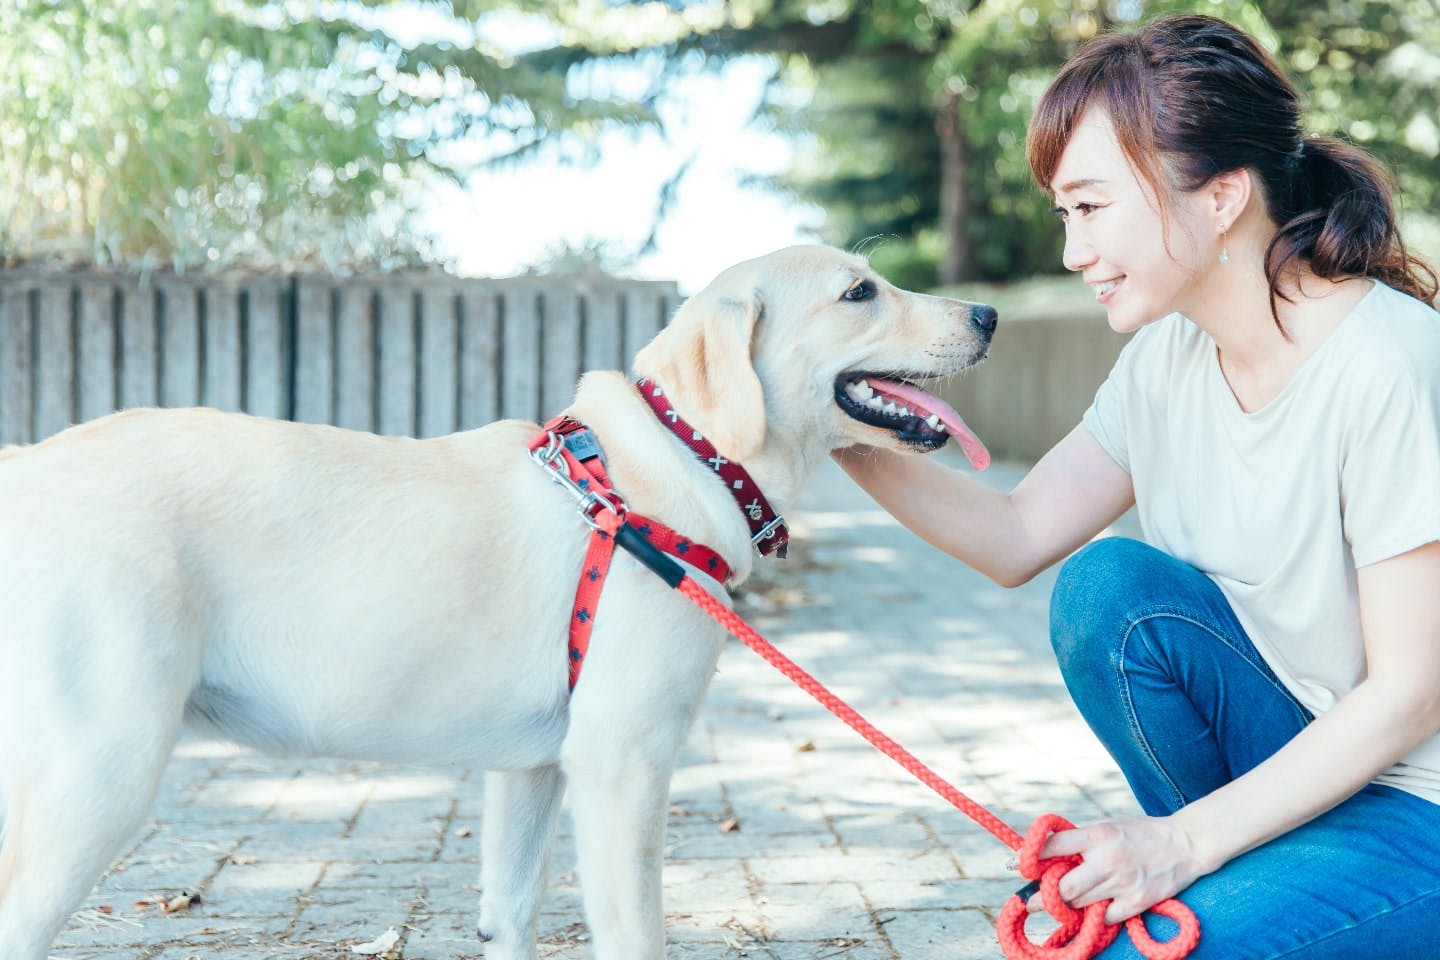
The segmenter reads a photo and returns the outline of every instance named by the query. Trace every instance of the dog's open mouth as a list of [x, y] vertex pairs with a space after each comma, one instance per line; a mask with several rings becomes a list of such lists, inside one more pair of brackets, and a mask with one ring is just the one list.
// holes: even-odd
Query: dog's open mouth
[[927, 450], [937, 449], [945, 444], [949, 436], [955, 436], [967, 458], [977, 471], [988, 467], [990, 458], [986, 448], [950, 405], [909, 382], [911, 378], [903, 375], [850, 372], [836, 378], [834, 390], [836, 402], [847, 415], [862, 423], [891, 431], [900, 442]]

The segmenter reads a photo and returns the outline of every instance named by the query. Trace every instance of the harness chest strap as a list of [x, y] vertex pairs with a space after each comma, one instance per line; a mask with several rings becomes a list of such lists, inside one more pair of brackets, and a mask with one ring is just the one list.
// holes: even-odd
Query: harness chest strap
[[574, 690], [586, 655], [604, 582], [614, 553], [617, 535], [624, 535], [623, 526], [641, 536], [650, 546], [697, 568], [724, 584], [732, 574], [729, 565], [715, 550], [687, 539], [659, 521], [629, 512], [622, 497], [616, 493], [606, 471], [600, 446], [585, 424], [565, 415], [551, 419], [529, 445], [532, 457], [552, 471], [551, 477], [576, 495], [581, 512], [591, 531], [569, 623], [568, 660], [570, 689]]

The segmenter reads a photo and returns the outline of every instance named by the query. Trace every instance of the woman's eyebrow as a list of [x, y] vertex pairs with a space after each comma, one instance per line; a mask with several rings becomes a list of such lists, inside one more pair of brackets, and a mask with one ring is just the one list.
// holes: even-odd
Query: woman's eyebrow
[[1055, 188], [1054, 193], [1071, 192], [1084, 188], [1108, 183], [1108, 181], [1101, 178], [1085, 178], [1070, 181]]

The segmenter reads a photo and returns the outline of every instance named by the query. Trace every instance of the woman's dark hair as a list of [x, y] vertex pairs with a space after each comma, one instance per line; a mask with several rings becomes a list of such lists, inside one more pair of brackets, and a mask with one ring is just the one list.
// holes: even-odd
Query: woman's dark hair
[[1161, 199], [1163, 179], [1182, 191], [1196, 190], [1220, 173], [1246, 168], [1258, 179], [1269, 216], [1280, 228], [1266, 252], [1265, 266], [1274, 305], [1283, 271], [1304, 261], [1315, 275], [1329, 279], [1373, 277], [1430, 304], [1436, 299], [1438, 281], [1432, 268], [1407, 252], [1398, 228], [1389, 175], [1370, 154], [1341, 140], [1304, 134], [1298, 93], [1270, 56], [1247, 34], [1224, 21], [1199, 14], [1158, 18], [1140, 32], [1106, 34], [1086, 44], [1058, 73], [1038, 103], [1028, 134], [1027, 153], [1034, 178], [1046, 191], [1077, 123], [1092, 104], [1107, 110], [1123, 153]]

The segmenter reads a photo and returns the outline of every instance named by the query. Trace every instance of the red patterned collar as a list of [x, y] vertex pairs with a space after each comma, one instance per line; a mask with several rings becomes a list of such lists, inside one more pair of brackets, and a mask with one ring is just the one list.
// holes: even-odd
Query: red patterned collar
[[723, 480], [745, 516], [752, 535], [751, 542], [763, 557], [773, 553], [782, 558], [787, 554], [788, 531], [782, 516], [775, 511], [746, 470], [741, 465], [721, 457], [716, 448], [674, 410], [658, 384], [642, 379], [636, 382], [637, 389], [649, 404], [659, 420]]

